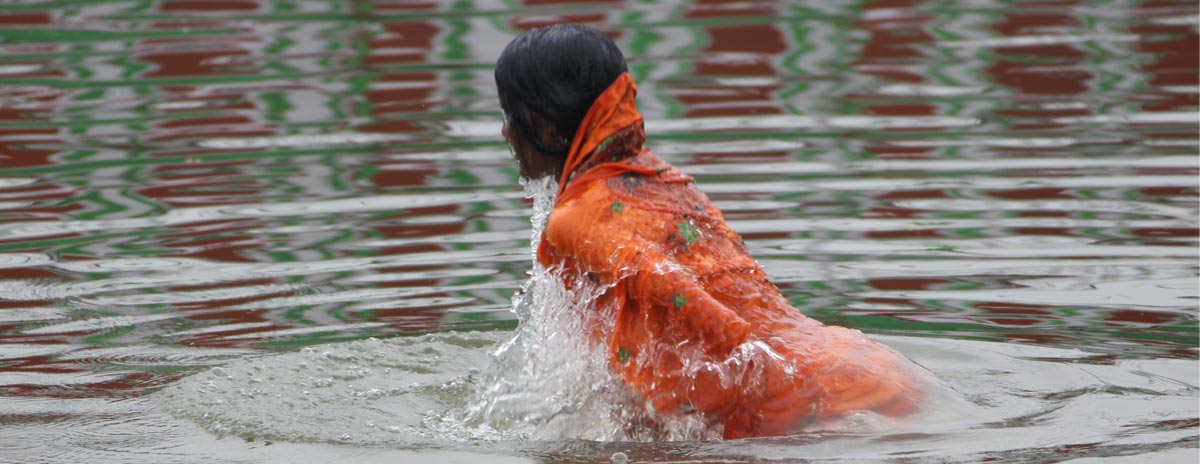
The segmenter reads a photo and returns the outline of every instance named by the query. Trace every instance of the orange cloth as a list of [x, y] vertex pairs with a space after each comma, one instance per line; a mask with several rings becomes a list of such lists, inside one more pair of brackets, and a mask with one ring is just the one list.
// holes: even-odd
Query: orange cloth
[[598, 98], [582, 122], [565, 163], [556, 202], [538, 250], [539, 263], [558, 268], [567, 284], [585, 278], [607, 287], [596, 301], [596, 308], [611, 308], [615, 319], [611, 330], [593, 330], [607, 350], [611, 368], [655, 415], [700, 413], [712, 424], [722, 424], [725, 438], [788, 434], [815, 420], [832, 419], [860, 409], [893, 416], [911, 413], [921, 397], [908, 364], [899, 355], [854, 330], [825, 325], [804, 316], [786, 301], [707, 197], [691, 185], [691, 178], [645, 149], [643, 122], [634, 105], [636, 88], [631, 77], [624, 73]]

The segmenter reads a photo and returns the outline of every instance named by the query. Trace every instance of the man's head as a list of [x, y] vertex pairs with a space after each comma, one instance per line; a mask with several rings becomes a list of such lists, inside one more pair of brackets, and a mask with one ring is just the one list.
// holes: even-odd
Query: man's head
[[570, 24], [551, 26], [530, 31], [507, 44], [496, 65], [495, 78], [501, 105], [505, 113], [504, 133], [516, 157], [522, 178], [534, 178], [559, 174], [578, 126], [598, 96], [628, 69], [623, 56], [612, 40], [597, 30], [581, 25]]

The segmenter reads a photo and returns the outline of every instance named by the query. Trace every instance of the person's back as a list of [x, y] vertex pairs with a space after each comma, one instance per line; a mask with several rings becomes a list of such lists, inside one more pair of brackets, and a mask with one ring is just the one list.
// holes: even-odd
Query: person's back
[[[589, 104], [560, 163], [546, 162], [547, 153], [532, 149], [545, 134], [508, 134], [524, 176], [559, 175], [559, 193], [537, 255], [540, 263], [555, 270], [571, 285], [585, 281], [603, 290], [595, 304], [595, 342], [606, 348], [612, 369], [655, 417], [700, 413], [708, 423], [722, 427], [725, 438], [787, 434], [817, 420], [834, 419], [859, 410], [894, 416], [913, 413], [922, 395], [912, 377], [919, 373], [906, 360], [857, 331], [821, 324], [802, 315], [786, 301], [707, 197], [693, 186], [690, 178], [643, 148], [644, 128], [634, 106], [636, 89], [621, 60], [618, 76]], [[539, 40], [561, 46], [565, 38], [587, 43], [608, 41], [597, 32], [577, 25], [536, 31], [520, 45], [522, 53], [537, 53]], [[534, 108], [511, 108], [515, 101], [505, 101], [502, 68], [520, 67], [502, 57], [496, 75], [507, 113], [539, 114]], [[599, 60], [612, 57], [610, 40]], [[539, 161], [552, 168], [538, 172]]]

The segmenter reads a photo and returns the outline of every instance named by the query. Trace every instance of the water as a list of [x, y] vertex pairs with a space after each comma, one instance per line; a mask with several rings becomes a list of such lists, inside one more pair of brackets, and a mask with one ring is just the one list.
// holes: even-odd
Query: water
[[[1198, 289], [1198, 29], [1200, 11], [1193, 2], [752, 2], [734, 3], [403, 2], [62, 0], [0, 3], [0, 462], [452, 462], [829, 461], [1194, 462], [1200, 444]], [[518, 30], [561, 20], [586, 21], [612, 32], [629, 57], [652, 149], [696, 178], [794, 305], [813, 318], [866, 331], [934, 373], [960, 416], [884, 428], [867, 416], [854, 427], [755, 440], [628, 442], [614, 429], [629, 413], [572, 337], [514, 338], [518, 331], [554, 331], [548, 323], [518, 327], [517, 318], [551, 320], [565, 309], [536, 304], [538, 275], [531, 277], [530, 208], [501, 139], [490, 64]], [[555, 345], [532, 351], [529, 339]]]

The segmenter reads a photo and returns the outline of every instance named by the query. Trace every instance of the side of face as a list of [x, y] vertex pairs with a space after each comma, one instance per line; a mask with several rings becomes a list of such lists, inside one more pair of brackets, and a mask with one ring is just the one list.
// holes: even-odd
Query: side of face
[[[560, 174], [565, 159], [539, 151], [533, 143], [526, 138], [522, 131], [513, 130], [506, 117], [502, 129], [502, 133], [509, 147], [518, 166], [519, 174], [523, 179], [539, 179], [548, 175], [555, 176]], [[538, 126], [545, 126], [538, 122], [536, 118], [530, 118], [533, 123]]]

